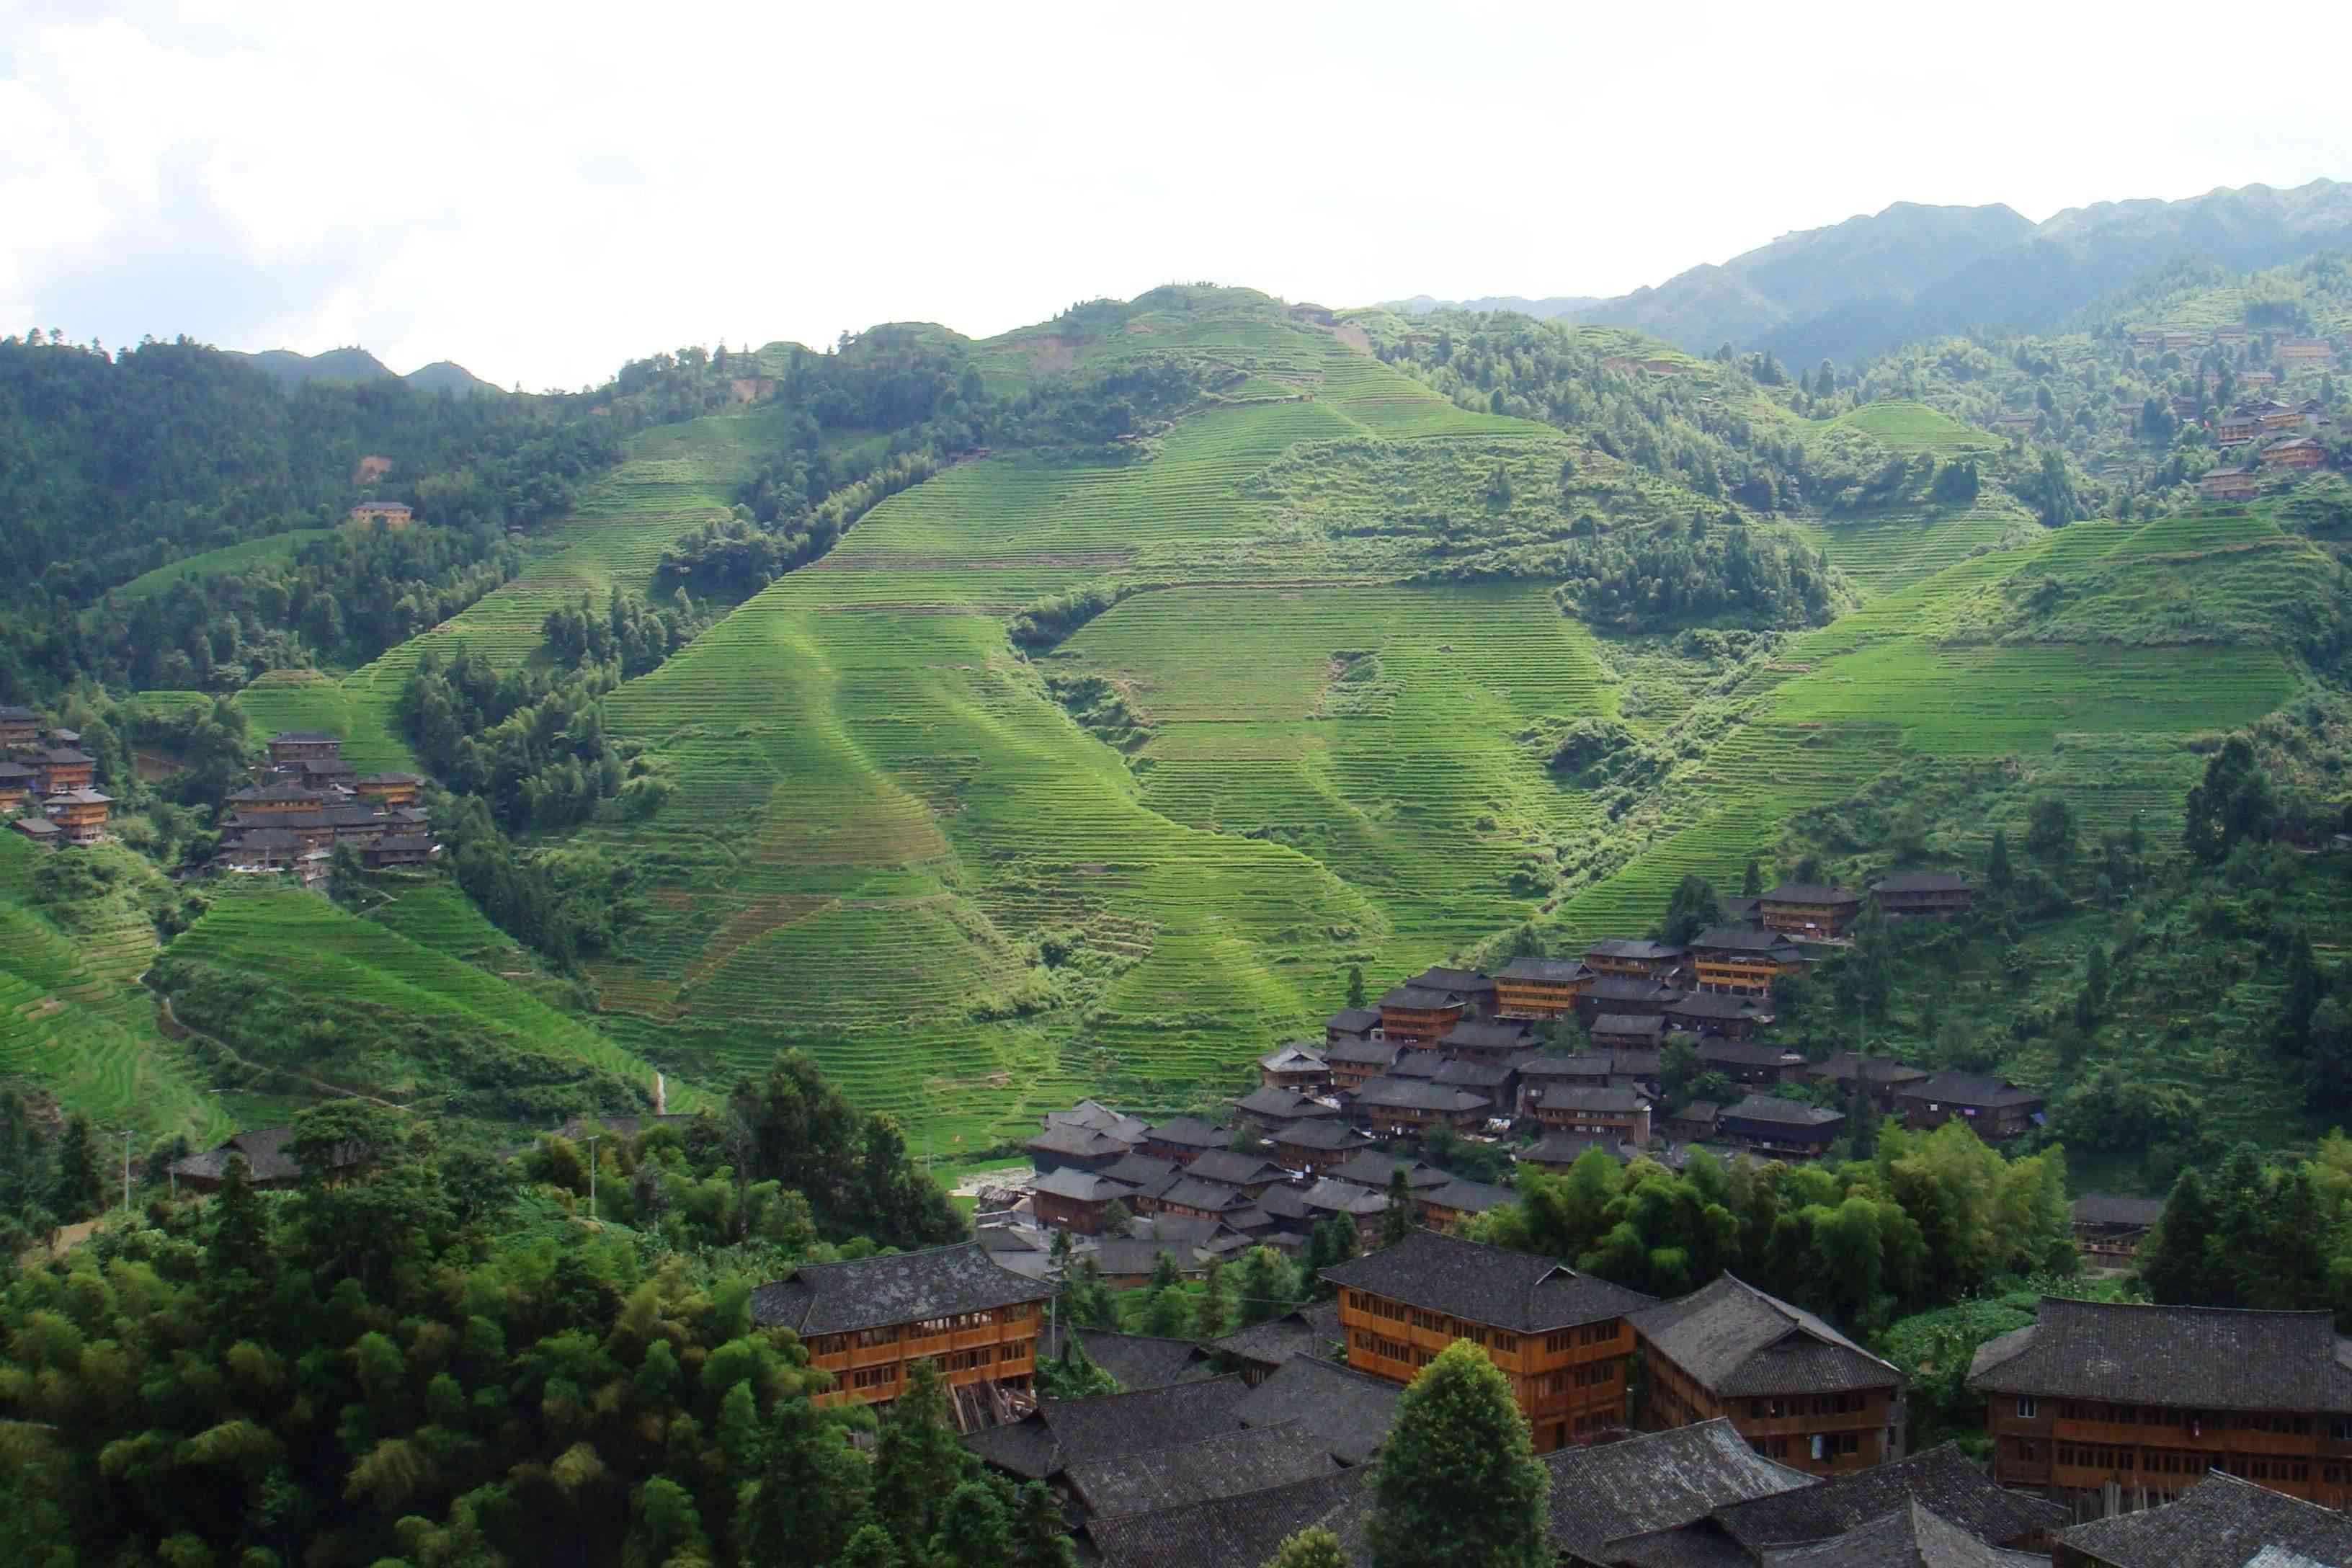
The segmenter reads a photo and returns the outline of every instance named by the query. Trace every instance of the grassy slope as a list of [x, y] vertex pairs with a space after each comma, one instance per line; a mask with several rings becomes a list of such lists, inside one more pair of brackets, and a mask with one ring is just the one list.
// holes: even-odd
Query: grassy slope
[[298, 530], [245, 542], [190, 556], [142, 574], [110, 591], [112, 597], [126, 601], [158, 595], [178, 581], [198, 579], [207, 574], [236, 573], [270, 563], [290, 560], [300, 545], [332, 537], [334, 531], [326, 529]]

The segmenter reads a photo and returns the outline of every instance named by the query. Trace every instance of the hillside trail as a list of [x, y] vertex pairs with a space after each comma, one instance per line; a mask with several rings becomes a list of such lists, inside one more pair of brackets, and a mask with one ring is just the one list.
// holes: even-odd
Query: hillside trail
[[[169, 995], [149, 984], [148, 987], [157, 997], [164, 1024], [181, 1037], [194, 1038], [209, 1046], [235, 1066], [251, 1072], [285, 1078], [305, 1084], [328, 1098], [352, 1098], [405, 1113], [416, 1109], [331, 1083], [308, 1073], [251, 1061], [223, 1041], [178, 1019]], [[141, 984], [148, 984], [148, 975], [143, 973], [139, 978]]]

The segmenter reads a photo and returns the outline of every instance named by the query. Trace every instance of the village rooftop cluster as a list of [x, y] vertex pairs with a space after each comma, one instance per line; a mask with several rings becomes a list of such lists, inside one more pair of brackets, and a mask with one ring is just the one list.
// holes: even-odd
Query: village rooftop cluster
[[267, 765], [255, 770], [251, 783], [223, 799], [216, 870], [241, 875], [292, 874], [306, 887], [325, 882], [332, 851], [339, 845], [351, 845], [369, 869], [426, 864], [438, 855], [421, 802], [422, 778], [402, 771], [361, 774], [341, 756], [341, 739], [326, 731], [291, 731], [278, 733], [268, 742]]

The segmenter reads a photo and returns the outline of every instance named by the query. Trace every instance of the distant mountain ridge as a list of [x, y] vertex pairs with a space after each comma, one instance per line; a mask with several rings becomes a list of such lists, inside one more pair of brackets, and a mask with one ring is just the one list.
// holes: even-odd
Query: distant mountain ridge
[[[1984, 325], [2029, 330], [2050, 326], [2142, 274], [2185, 256], [2211, 259], [2236, 270], [2257, 270], [2352, 243], [2352, 184], [2316, 180], [2287, 191], [2257, 184], [2179, 200], [2129, 200], [2067, 209], [2037, 225], [2005, 205], [1934, 206], [1903, 202], [1830, 226], [1791, 233], [1722, 264], [1694, 267], [1655, 287], [1598, 301], [1488, 300], [1461, 302], [1461, 309], [1507, 310], [1643, 330], [1694, 353], [1709, 353], [1720, 343], [1770, 351], [1792, 364], [1864, 357], [1902, 342]], [[1423, 296], [1398, 307], [1411, 312], [1441, 305]]]
[[447, 390], [457, 395], [502, 395], [502, 390], [448, 360], [435, 362], [400, 377], [365, 349], [352, 345], [307, 356], [291, 351], [275, 350], [250, 353], [226, 351], [232, 357], [247, 361], [289, 388], [314, 382], [353, 383], [386, 379], [401, 379], [425, 391]]

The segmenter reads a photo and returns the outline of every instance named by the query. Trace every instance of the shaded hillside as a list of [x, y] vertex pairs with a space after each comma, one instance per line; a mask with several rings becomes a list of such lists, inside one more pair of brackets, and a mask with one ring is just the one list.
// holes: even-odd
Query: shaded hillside
[[503, 390], [449, 360], [434, 362], [404, 375], [397, 374], [367, 350], [352, 345], [307, 356], [292, 351], [274, 350], [248, 353], [225, 350], [231, 358], [249, 363], [284, 387], [292, 388], [315, 384], [356, 384], [396, 379], [426, 392], [448, 391], [461, 396], [481, 394], [500, 394]]
[[428, 392], [446, 391], [459, 396], [478, 395], [502, 395], [505, 390], [477, 376], [454, 362], [444, 360], [423, 366], [401, 378], [411, 385]]

